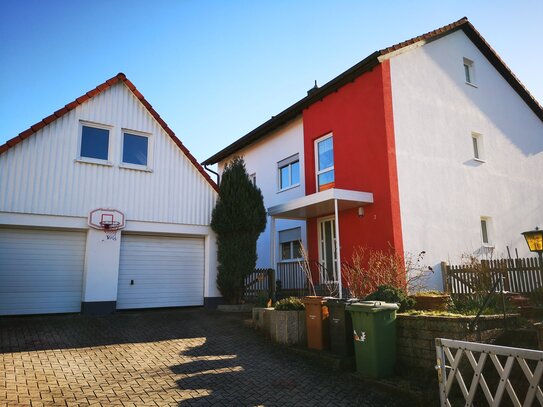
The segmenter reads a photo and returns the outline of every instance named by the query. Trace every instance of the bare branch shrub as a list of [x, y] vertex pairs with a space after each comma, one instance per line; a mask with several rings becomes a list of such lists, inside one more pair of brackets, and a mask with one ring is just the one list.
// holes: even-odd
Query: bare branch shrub
[[357, 247], [354, 251], [350, 263], [344, 263], [342, 269], [347, 288], [352, 297], [363, 298], [376, 290], [379, 285], [388, 285], [399, 288], [405, 289], [405, 271], [402, 257], [393, 251], [372, 250], [364, 247]]
[[428, 289], [428, 282], [434, 271], [431, 267], [426, 265], [423, 261], [426, 254], [426, 251], [421, 251], [418, 255], [414, 255], [411, 253], [407, 252], [404, 259], [405, 263], [406, 277], [407, 292], [411, 294], [418, 292], [423, 291]]
[[416, 256], [406, 253], [404, 258], [392, 248], [386, 251], [382, 250], [374, 250], [358, 246], [354, 251], [350, 263], [344, 263], [342, 269], [343, 275], [349, 292], [352, 297], [364, 298], [371, 293], [377, 290], [378, 286], [387, 285], [401, 289], [406, 292], [415, 292], [427, 288], [427, 283], [434, 270], [423, 264], [425, 252], [421, 252]]
[[302, 259], [297, 261], [300, 267], [305, 276], [308, 285], [309, 295], [315, 296], [316, 294], [315, 288], [313, 283], [311, 270], [307, 250], [300, 240], [300, 248]]

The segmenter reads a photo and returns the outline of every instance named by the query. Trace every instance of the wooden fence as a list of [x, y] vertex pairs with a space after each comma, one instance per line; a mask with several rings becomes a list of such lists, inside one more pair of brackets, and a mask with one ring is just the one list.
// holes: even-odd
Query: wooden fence
[[452, 294], [469, 295], [481, 293], [489, 290], [498, 278], [504, 277], [504, 281], [505, 291], [514, 293], [518, 293], [531, 298], [538, 304], [543, 304], [543, 264], [536, 258], [518, 258], [516, 259], [482, 260], [480, 264], [472, 265], [454, 265], [452, 266], [442, 263], [443, 280], [446, 291]]
[[269, 298], [273, 297], [273, 293], [275, 289], [275, 271], [272, 269], [256, 269], [253, 273], [246, 277], [244, 283], [245, 288], [244, 295], [245, 300], [256, 300], [262, 293], [266, 294]]

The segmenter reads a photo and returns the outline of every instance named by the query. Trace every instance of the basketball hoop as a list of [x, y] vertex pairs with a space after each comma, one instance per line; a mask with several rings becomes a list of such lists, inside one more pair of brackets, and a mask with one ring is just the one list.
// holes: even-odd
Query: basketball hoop
[[116, 221], [108, 221], [102, 220], [100, 224], [106, 235], [107, 240], [116, 240], [116, 236], [117, 232], [120, 228], [120, 222]]
[[92, 228], [103, 231], [105, 233], [107, 240], [117, 240], [116, 238], [117, 232], [125, 227], [125, 217], [123, 213], [115, 209], [99, 208], [89, 212], [88, 225]]

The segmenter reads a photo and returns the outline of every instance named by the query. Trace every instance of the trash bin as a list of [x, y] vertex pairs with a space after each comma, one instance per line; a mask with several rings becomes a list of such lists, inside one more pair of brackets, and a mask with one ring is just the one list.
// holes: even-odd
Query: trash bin
[[329, 312], [330, 347], [331, 352], [342, 357], [352, 356], [354, 353], [353, 328], [351, 315], [346, 309], [346, 305], [360, 301], [357, 299], [328, 299], [327, 304]]
[[399, 308], [397, 304], [388, 303], [377, 301], [364, 301], [355, 303], [346, 306], [346, 310], [351, 313], [353, 328], [354, 343], [357, 372], [365, 376], [376, 378], [380, 378], [392, 375], [394, 370], [396, 355], [396, 310]]
[[308, 296], [301, 299], [305, 306], [306, 314], [307, 342], [308, 348], [319, 350], [328, 349], [329, 345], [329, 329], [328, 325], [329, 321], [329, 313], [326, 304], [327, 299], [319, 296]]

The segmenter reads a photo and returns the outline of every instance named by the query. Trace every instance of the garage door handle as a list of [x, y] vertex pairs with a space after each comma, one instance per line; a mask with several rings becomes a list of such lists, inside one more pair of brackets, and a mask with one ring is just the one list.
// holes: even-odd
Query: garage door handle
[[130, 285], [134, 285], [134, 280], [131, 280]]

